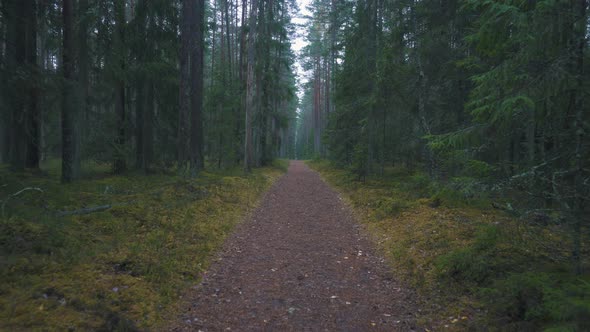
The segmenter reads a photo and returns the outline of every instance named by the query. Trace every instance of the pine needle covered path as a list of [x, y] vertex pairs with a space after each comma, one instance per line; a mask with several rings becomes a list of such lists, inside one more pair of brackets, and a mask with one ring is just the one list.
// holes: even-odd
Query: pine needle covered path
[[171, 330], [176, 331], [323, 331], [327, 330], [348, 331], [416, 331], [414, 315], [416, 305], [412, 293], [401, 286], [392, 278], [383, 260], [374, 254], [370, 241], [365, 237], [347, 208], [336, 193], [313, 171], [300, 161], [292, 161], [287, 174], [280, 178], [265, 195], [260, 205], [246, 222], [240, 225], [226, 243], [218, 258], [204, 276], [202, 283], [185, 296], [186, 304]]

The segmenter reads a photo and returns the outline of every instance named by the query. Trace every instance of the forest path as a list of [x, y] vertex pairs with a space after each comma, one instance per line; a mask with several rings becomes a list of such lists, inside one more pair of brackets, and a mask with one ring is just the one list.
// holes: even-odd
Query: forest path
[[287, 174], [280, 178], [265, 195], [260, 205], [246, 222], [242, 223], [227, 240], [218, 258], [204, 276], [202, 283], [184, 297], [187, 303], [171, 331], [366, 331], [415, 331], [414, 310], [416, 306], [412, 293], [393, 280], [382, 258], [376, 256], [373, 247], [337, 194], [313, 171], [300, 161], [292, 161]]

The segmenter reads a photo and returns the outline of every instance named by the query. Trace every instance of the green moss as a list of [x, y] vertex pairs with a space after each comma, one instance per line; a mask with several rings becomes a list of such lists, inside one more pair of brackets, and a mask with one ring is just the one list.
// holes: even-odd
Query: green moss
[[521, 273], [512, 273], [505, 277], [497, 280], [490, 286], [479, 290], [478, 295], [494, 315], [488, 318], [488, 323], [496, 325], [503, 325], [508, 329], [516, 330], [531, 329], [539, 330], [544, 326], [553, 331], [584, 331], [590, 329], [590, 277], [576, 277], [561, 273], [535, 272], [523, 272]]
[[[257, 169], [247, 176], [239, 169], [202, 172], [195, 180], [165, 174], [113, 176], [108, 174], [110, 166], [85, 162], [83, 179], [75, 183], [63, 185], [59, 183], [59, 162], [49, 161], [43, 165], [42, 172], [13, 174], [4, 167], [0, 168], [0, 200], [7, 202], [0, 223], [0, 330], [66, 330], [70, 329], [93, 330], [128, 330], [152, 328], [161, 323], [177, 304], [179, 293], [195, 283], [206, 268], [213, 253], [249, 209], [255, 206], [260, 196], [285, 169], [283, 161], [278, 167]], [[112, 203], [112, 209], [89, 214], [58, 217], [56, 213]], [[9, 196], [26, 187], [40, 187], [44, 192], [29, 191], [7, 200]]]
[[449, 279], [455, 282], [462, 282], [468, 284], [472, 283], [479, 285], [505, 271], [509, 269], [509, 266], [504, 266], [504, 262], [501, 258], [498, 243], [500, 240], [499, 230], [497, 226], [491, 225], [480, 226], [477, 232], [475, 240], [473, 244], [456, 250], [451, 251], [438, 257], [436, 263], [437, 272], [442, 280]]
[[[500, 211], [491, 209], [489, 198], [485, 196], [485, 184], [471, 177], [453, 178], [445, 185], [430, 181], [426, 175], [401, 168], [385, 168], [383, 175], [367, 177], [366, 181], [358, 181], [356, 174], [335, 167], [326, 161], [311, 161], [309, 165], [320, 172], [323, 177], [340, 191], [370, 232], [374, 236], [396, 275], [415, 287], [427, 300], [423, 316], [417, 318], [424, 324], [446, 329], [445, 325], [458, 330], [480, 330], [482, 326], [500, 330], [539, 330], [545, 328], [557, 331], [581, 331], [589, 329], [590, 292], [588, 275], [578, 277], [563, 271], [571, 271], [565, 250], [571, 240], [566, 236], [567, 232], [560, 226], [542, 227], [532, 226]], [[488, 172], [485, 165], [473, 164], [474, 172]]]

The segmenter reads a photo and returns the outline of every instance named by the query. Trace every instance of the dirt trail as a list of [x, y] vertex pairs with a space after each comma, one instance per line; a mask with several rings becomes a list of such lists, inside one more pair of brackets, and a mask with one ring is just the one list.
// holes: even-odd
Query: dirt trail
[[292, 161], [287, 174], [280, 178], [265, 195], [260, 206], [247, 221], [240, 225], [228, 240], [219, 256], [203, 279], [202, 283], [186, 296], [188, 304], [171, 331], [416, 331], [414, 315], [416, 305], [411, 293], [400, 286], [391, 276], [382, 260], [375, 254], [370, 241], [365, 238], [348, 210], [337, 195], [319, 176], [300, 161]]

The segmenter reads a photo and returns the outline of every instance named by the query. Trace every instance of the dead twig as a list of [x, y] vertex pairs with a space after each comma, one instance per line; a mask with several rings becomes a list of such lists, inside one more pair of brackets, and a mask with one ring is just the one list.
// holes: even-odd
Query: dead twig
[[35, 191], [43, 193], [45, 192], [40, 188], [36, 187], [27, 187], [22, 189], [17, 192], [10, 195], [4, 200], [2, 202], [2, 208], [1, 206], [2, 214], [3, 219], [5, 216], [5, 207], [9, 200], [14, 198], [20, 195], [25, 192], [30, 191]]
[[75, 215], [83, 215], [107, 210], [113, 207], [113, 205], [109, 204], [107, 205], [103, 205], [99, 206], [80, 209], [76, 210], [66, 211], [59, 211], [57, 214], [59, 217]]
[[130, 201], [130, 202], [121, 203], [117, 204], [109, 204], [91, 207], [74, 210], [66, 211], [59, 211], [55, 214], [59, 217], [69, 216], [76, 215], [82, 215], [94, 213], [108, 210], [114, 207], [128, 205], [134, 203], [134, 201]]

